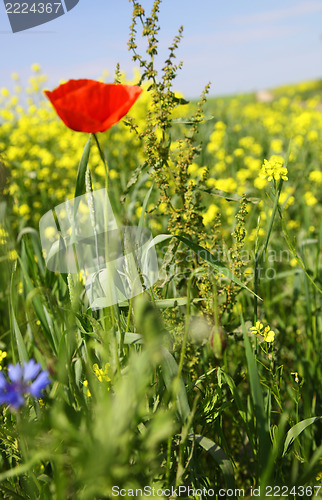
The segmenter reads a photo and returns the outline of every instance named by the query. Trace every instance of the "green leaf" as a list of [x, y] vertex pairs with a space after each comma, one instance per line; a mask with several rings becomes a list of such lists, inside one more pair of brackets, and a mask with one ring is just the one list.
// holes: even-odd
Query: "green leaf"
[[[320, 445], [315, 451], [306, 465], [305, 463], [303, 474], [296, 479], [295, 485], [304, 485], [310, 481], [314, 484], [316, 481], [316, 477], [318, 470], [319, 465], [317, 465], [321, 462], [322, 454], [322, 445]], [[315, 497], [320, 500], [322, 497]]]
[[[239, 202], [242, 200], [242, 196], [236, 193], [230, 193], [217, 189], [212, 188], [207, 188], [199, 187], [199, 186], [195, 188], [200, 191], [204, 192], [210, 195], [220, 197], [225, 199], [229, 201], [235, 201]], [[250, 198], [246, 197], [246, 201], [256, 204], [259, 203], [260, 199], [256, 198]]]
[[233, 397], [244, 425], [250, 444], [253, 450], [255, 448], [253, 440], [253, 436], [248, 424], [246, 411], [244, 407], [243, 403], [240, 397], [235, 383], [232, 377], [226, 373], [222, 371], [224, 377]]
[[144, 163], [138, 166], [135, 170], [127, 184], [126, 188], [121, 197], [121, 203], [124, 203], [126, 196], [133, 185], [136, 184], [140, 176], [143, 171], [148, 165], [147, 161], [146, 163], [145, 161]]
[[[162, 373], [166, 387], [171, 394], [173, 385], [173, 381], [176, 380], [178, 373], [178, 366], [174, 358], [166, 348], [162, 346]], [[177, 406], [180, 417], [183, 423], [187, 418], [190, 413], [190, 409], [189, 405], [185, 386], [181, 376], [178, 382], [177, 399]]]
[[187, 99], [176, 97], [177, 96], [173, 96], [172, 98], [174, 102], [175, 102], [181, 105], [185, 105], [189, 104], [189, 101], [185, 100]]
[[85, 175], [88, 163], [90, 153], [91, 143], [91, 135], [85, 145], [81, 159], [79, 165], [77, 175], [75, 191], [75, 195], [74, 196], [75, 198], [84, 194], [85, 192]]
[[44, 260], [42, 252], [42, 248], [39, 233], [38, 231], [31, 227], [25, 227], [24, 229], [20, 231], [17, 238], [17, 242], [20, 242], [21, 238], [25, 235], [29, 235], [31, 239], [32, 244], [35, 256], [37, 257], [37, 264], [43, 276], [45, 272]]
[[143, 227], [144, 219], [147, 207], [148, 202], [152, 191], [154, 187], [154, 183], [153, 182], [149, 190], [146, 195], [142, 206], [142, 210], [139, 222], [138, 227]]
[[215, 119], [215, 117], [213, 116], [205, 116], [201, 118], [190, 117], [192, 118], [179, 118], [173, 119], [172, 118], [171, 123], [183, 124], [188, 125], [193, 125], [197, 123], [202, 123]]
[[129, 332], [121, 333], [121, 335], [118, 331], [116, 334], [117, 341], [119, 342], [122, 335], [123, 335], [123, 343], [126, 344], [143, 344], [144, 342], [142, 336], [136, 333]]
[[192, 250], [200, 257], [205, 260], [217, 271], [237, 284], [241, 287], [247, 290], [252, 294], [256, 296], [258, 299], [263, 300], [258, 296], [244, 284], [226, 267], [224, 263], [215, 259], [213, 255], [206, 249], [186, 238], [178, 235], [174, 235], [172, 236], [178, 239], [185, 244]]
[[250, 383], [251, 395], [253, 401], [259, 445], [259, 450], [258, 454], [260, 471], [264, 471], [269, 457], [269, 452], [271, 448], [267, 417], [265, 409], [264, 400], [254, 355], [244, 323], [243, 317], [241, 317], [241, 321], [243, 330], [244, 343]]
[[224, 478], [227, 489], [235, 489], [235, 485], [234, 472], [231, 462], [225, 453], [220, 446], [216, 444], [210, 439], [206, 437], [199, 435], [190, 435], [189, 439], [194, 441], [206, 451], [209, 453], [220, 468]]
[[318, 416], [309, 418], [303, 420], [292, 427], [287, 433], [284, 445], [283, 456], [288, 452], [295, 439], [309, 426], [318, 421], [322, 419], [322, 416]]
[[[28, 356], [26, 347], [18, 324], [16, 318], [14, 310], [14, 297], [15, 293], [14, 288], [14, 283], [15, 267], [12, 273], [11, 279], [10, 294], [10, 321], [12, 336], [12, 340], [15, 339], [17, 346], [18, 351], [18, 355], [20, 363], [27, 362], [28, 360]], [[13, 362], [15, 362], [15, 350], [16, 349], [12, 348]]]
[[48, 322], [45, 311], [46, 311], [43, 299], [41, 295], [39, 296], [41, 291], [39, 288], [35, 288], [29, 276], [24, 260], [18, 257], [23, 275], [25, 282], [27, 291], [26, 306], [32, 303], [35, 312], [44, 330], [44, 333], [50, 345], [55, 353], [55, 336], [51, 330], [50, 325], [49, 327]]
[[[161, 309], [177, 307], [181, 306], [186, 305], [188, 301], [188, 297], [182, 297], [178, 298], [174, 298], [164, 299], [154, 300], [154, 302], [155, 306]], [[206, 298], [193, 298], [195, 299], [190, 299], [190, 304], [193, 304], [202, 301], [210, 300]]]

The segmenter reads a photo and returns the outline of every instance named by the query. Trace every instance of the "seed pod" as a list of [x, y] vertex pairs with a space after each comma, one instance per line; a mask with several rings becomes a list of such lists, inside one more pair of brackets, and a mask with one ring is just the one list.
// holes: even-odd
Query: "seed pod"
[[213, 352], [216, 359], [221, 360], [222, 358], [227, 345], [227, 335], [224, 329], [219, 325], [220, 326], [214, 326], [210, 337], [210, 344]]

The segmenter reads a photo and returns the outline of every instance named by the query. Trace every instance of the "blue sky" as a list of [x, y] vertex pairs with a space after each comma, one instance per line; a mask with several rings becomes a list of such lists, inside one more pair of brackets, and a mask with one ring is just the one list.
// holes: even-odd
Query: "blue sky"
[[[219, 95], [263, 89], [282, 84], [322, 77], [322, 0], [272, 0], [268, 1], [248, 0], [162, 0], [160, 16], [160, 66], [166, 56], [168, 47], [181, 23], [184, 27], [184, 37], [177, 54], [179, 60], [183, 60], [184, 64], [175, 84], [176, 90], [181, 91], [188, 97], [197, 97], [208, 81], [212, 81], [211, 94]], [[0, 1], [0, 39], [1, 47], [0, 88], [11, 86], [11, 73], [18, 72], [27, 84], [31, 63], [39, 63], [49, 79], [48, 88], [56, 86], [60, 79], [79, 78], [99, 78], [104, 70], [109, 70], [112, 76], [117, 61], [131, 78], [134, 65], [127, 49], [128, 27], [131, 21], [131, 5], [128, 0], [80, 0], [78, 5], [64, 16], [31, 30], [13, 34], [5, 11], [4, 3]], [[149, 12], [153, 0], [142, 0], [143, 7]]]

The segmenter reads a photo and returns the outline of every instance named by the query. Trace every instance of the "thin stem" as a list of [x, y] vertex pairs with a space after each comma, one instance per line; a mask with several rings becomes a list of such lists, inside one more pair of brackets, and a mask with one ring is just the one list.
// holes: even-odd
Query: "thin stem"
[[[105, 174], [105, 189], [106, 189], [104, 213], [104, 224], [105, 246], [105, 251], [106, 271], [107, 269], [107, 264], [109, 260], [108, 247], [109, 247], [108, 240], [108, 213], [109, 191], [109, 174], [107, 161], [103, 150], [101, 147], [96, 134], [94, 132], [93, 136], [99, 152], [102, 161], [104, 166]], [[115, 320], [114, 310], [113, 306], [104, 308], [104, 327], [107, 332], [111, 326], [113, 333], [113, 350], [115, 359], [116, 367], [118, 374], [120, 374], [120, 362], [119, 357], [118, 344], [116, 335]]]

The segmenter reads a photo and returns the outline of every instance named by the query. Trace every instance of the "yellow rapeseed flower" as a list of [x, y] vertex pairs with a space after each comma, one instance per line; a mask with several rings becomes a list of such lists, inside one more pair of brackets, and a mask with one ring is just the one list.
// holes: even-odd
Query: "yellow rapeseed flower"
[[284, 164], [284, 160], [281, 156], [273, 155], [269, 161], [265, 159], [260, 172], [259, 176], [264, 179], [271, 181], [273, 180], [278, 181], [282, 178], [284, 180], [288, 180], [287, 174], [288, 174], [287, 168], [283, 166]]
[[283, 150], [283, 141], [279, 139], [274, 139], [273, 141], [272, 139], [270, 146], [272, 151], [273, 151], [278, 154], [282, 152]]
[[270, 343], [274, 341], [275, 336], [275, 332], [271, 330], [269, 326], [266, 326], [264, 329], [263, 333], [264, 339], [267, 343]]
[[88, 388], [88, 382], [89, 381], [85, 380], [84, 379], [83, 386], [87, 388], [86, 393], [87, 396], [90, 397], [91, 397], [91, 393], [89, 389]]
[[6, 88], [1, 88], [1, 92], [0, 90], [2, 96], [5, 97], [9, 97], [10, 93], [8, 89]]
[[41, 70], [41, 66], [39, 64], [35, 63], [33, 64], [32, 64], [31, 68], [33, 72], [38, 73], [40, 73]]
[[254, 326], [249, 329], [252, 333], [258, 335], [256, 334], [261, 334], [261, 332], [263, 328], [263, 324], [259, 321], [257, 321], [255, 326]]
[[17, 252], [14, 248], [13, 250], [10, 250], [8, 254], [9, 258], [9, 260], [13, 261], [17, 260], [18, 256]]
[[112, 379], [108, 376], [108, 372], [110, 365], [109, 363], [106, 363], [104, 369], [100, 368], [99, 368], [98, 364], [94, 364], [93, 366], [93, 370], [95, 375], [100, 382], [106, 381], [104, 382], [110, 382], [111, 380]]
[[318, 184], [322, 184], [322, 171], [316, 170], [312, 171], [311, 171], [309, 175], [309, 180], [313, 182], [314, 183]]
[[210, 205], [207, 211], [203, 216], [203, 221], [204, 225], [208, 225], [212, 222], [213, 222], [219, 212], [219, 210], [218, 206], [214, 204], [210, 204]]
[[262, 335], [265, 342], [270, 343], [274, 341], [275, 336], [275, 332], [271, 330], [269, 325], [265, 326], [265, 329], [263, 325], [260, 321], [257, 321], [255, 326], [251, 327], [249, 330], [255, 335]]
[[0, 350], [0, 370], [2, 370], [2, 364], [3, 358], [4, 360], [7, 356], [7, 352], [5, 351]]
[[308, 206], [314, 206], [318, 201], [316, 197], [315, 197], [311, 191], [308, 191], [304, 193], [304, 197], [305, 201]]

